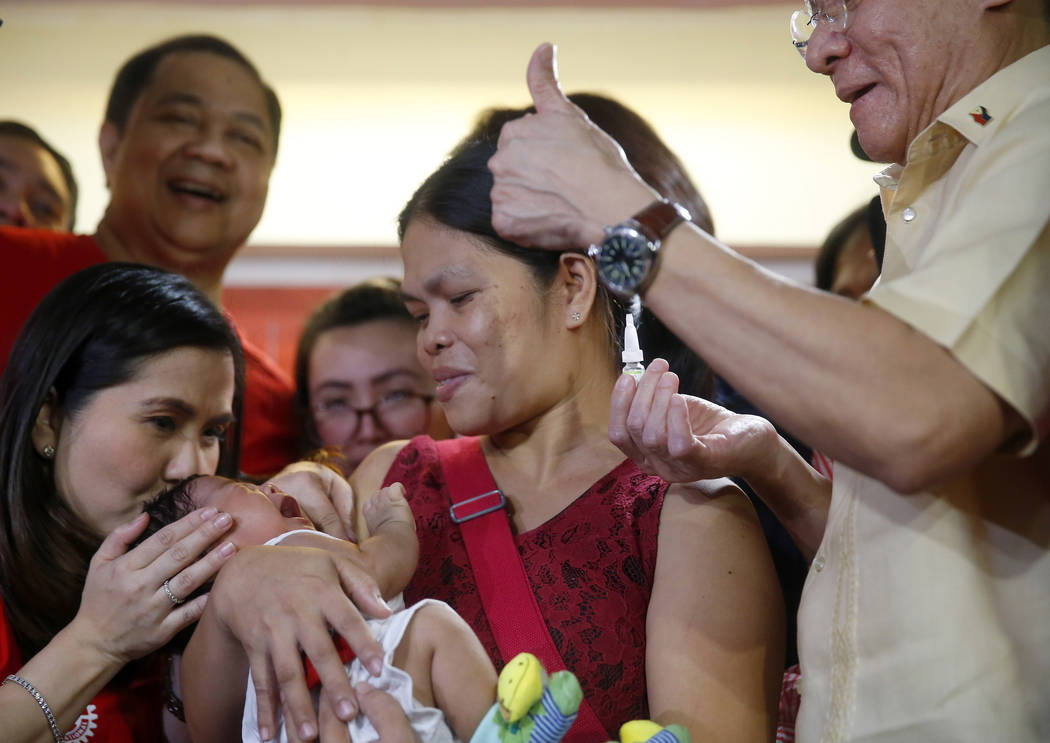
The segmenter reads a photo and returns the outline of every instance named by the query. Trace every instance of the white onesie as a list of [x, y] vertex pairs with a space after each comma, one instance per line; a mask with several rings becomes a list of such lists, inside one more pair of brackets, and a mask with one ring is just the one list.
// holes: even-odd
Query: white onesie
[[[402, 596], [399, 595], [389, 602], [394, 613], [384, 619], [366, 619], [367, 624], [376, 640], [384, 650], [384, 662], [382, 674], [374, 678], [356, 657], [345, 666], [351, 685], [366, 681], [372, 686], [385, 691], [395, 698], [405, 712], [412, 727], [422, 743], [455, 743], [456, 739], [439, 709], [423, 706], [414, 698], [412, 680], [409, 674], [393, 665], [393, 656], [414, 613], [423, 606], [442, 603], [431, 599], [422, 600], [406, 610]], [[242, 740], [246, 743], [262, 743], [258, 734], [257, 701], [252, 679], [249, 673], [242, 719]], [[377, 743], [379, 734], [364, 715], [359, 715], [348, 723], [351, 743]], [[288, 739], [283, 720], [279, 718], [275, 741], [287, 743]], [[267, 545], [277, 544], [288, 536], [308, 530], [293, 530], [270, 540]], [[319, 692], [316, 687], [311, 693], [316, 708]]]

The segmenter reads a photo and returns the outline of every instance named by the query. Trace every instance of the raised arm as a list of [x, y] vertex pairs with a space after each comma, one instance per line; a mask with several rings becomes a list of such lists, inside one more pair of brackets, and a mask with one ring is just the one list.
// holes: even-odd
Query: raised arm
[[647, 619], [647, 674], [650, 714], [660, 724], [680, 723], [690, 730], [693, 740], [711, 740], [725, 743], [771, 741], [776, 720], [784, 659], [784, 626], [783, 603], [774, 569], [758, 521], [746, 497], [727, 480], [714, 480], [691, 486], [673, 486], [666, 496], [661, 517], [657, 565]]
[[[692, 225], [682, 225], [662, 241], [662, 265], [643, 300], [666, 325], [757, 406], [810, 445], [902, 492], [911, 492], [951, 476], [989, 455], [1022, 428], [1021, 417], [939, 345], [883, 310], [792, 284], [742, 257]], [[563, 249], [568, 245], [582, 248], [601, 239], [603, 226], [620, 222], [644, 208], [657, 194], [636, 175], [613, 143], [563, 96], [557, 83], [551, 46], [543, 45], [533, 54], [528, 73], [529, 88], [539, 114], [507, 123], [502, 131], [499, 150], [489, 164], [494, 176], [493, 225], [504, 236], [521, 244]]]
[[712, 238], [690, 226], [673, 234], [666, 244], [667, 261], [647, 295], [646, 303], [680, 336], [752, 402], [803, 441], [900, 492], [915, 492], [958, 473], [992, 453], [1023, 428], [1022, 418], [938, 344], [881, 309], [789, 283], [714, 242]]

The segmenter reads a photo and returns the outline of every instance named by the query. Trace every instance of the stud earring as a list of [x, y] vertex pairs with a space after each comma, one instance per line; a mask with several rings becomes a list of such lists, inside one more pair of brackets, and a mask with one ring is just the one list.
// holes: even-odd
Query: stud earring
[[573, 322], [578, 322], [581, 320], [582, 316], [579, 312], [574, 312], [571, 314], [571, 318]]
[[56, 450], [54, 446], [49, 444], [44, 447], [42, 451], [43, 458], [50, 460], [54, 458], [56, 453]]

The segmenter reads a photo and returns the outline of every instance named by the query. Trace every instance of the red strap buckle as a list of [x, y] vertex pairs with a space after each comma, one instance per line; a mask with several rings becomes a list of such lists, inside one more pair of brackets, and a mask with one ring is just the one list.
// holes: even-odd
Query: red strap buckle
[[505, 498], [501, 491], [497, 489], [454, 503], [450, 508], [450, 517], [454, 523], [459, 524], [501, 509], [505, 507]]

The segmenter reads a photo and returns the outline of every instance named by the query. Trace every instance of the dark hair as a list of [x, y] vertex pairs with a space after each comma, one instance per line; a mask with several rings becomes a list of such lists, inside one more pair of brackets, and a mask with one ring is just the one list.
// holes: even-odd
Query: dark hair
[[[411, 220], [424, 216], [452, 229], [469, 233], [481, 239], [483, 243], [525, 264], [531, 271], [538, 286], [544, 290], [550, 286], [558, 272], [559, 256], [557, 252], [523, 247], [500, 237], [492, 227], [491, 189], [494, 181], [486, 163], [496, 152], [499, 134], [504, 124], [535, 110], [531, 107], [519, 109], [492, 109], [484, 112], [471, 132], [452, 152], [449, 157], [416, 191], [399, 215], [399, 235], [402, 239]], [[644, 119], [618, 101], [596, 94], [576, 93], [568, 97], [587, 114], [593, 122], [621, 145], [628, 160], [642, 178], [662, 195], [684, 205], [702, 229], [713, 232], [713, 224], [705, 203], [679, 160]], [[710, 391], [711, 376], [706, 363], [690, 350], [650, 311], [644, 308], [638, 322], [640, 343], [650, 358], [657, 356], [666, 358], [682, 381], [681, 390], [692, 394], [705, 394]], [[609, 338], [610, 361], [617, 369], [620, 365], [619, 353], [627, 309], [600, 285], [595, 305], [603, 315]]]
[[886, 225], [881, 209], [881, 200], [876, 196], [870, 201], [851, 212], [832, 228], [818, 252], [815, 262], [815, 281], [816, 287], [825, 291], [830, 291], [835, 279], [838, 261], [851, 236], [861, 229], [866, 229], [870, 237], [877, 262], [880, 266], [885, 243]]
[[376, 277], [354, 285], [328, 299], [314, 310], [305, 325], [300, 337], [294, 366], [296, 387], [294, 400], [302, 452], [311, 452], [322, 446], [310, 413], [309, 386], [310, 357], [318, 340], [323, 333], [334, 328], [355, 326], [377, 320], [391, 320], [402, 321], [414, 327], [414, 322], [404, 305], [401, 294], [401, 280], [390, 277]]
[[230, 352], [235, 367], [234, 422], [220, 450], [219, 473], [236, 475], [239, 455], [239, 419], [242, 407], [244, 367], [239, 339], [219, 311], [186, 277], [140, 264], [110, 262], [90, 267], [62, 281], [44, 298], [30, 316], [16, 340], [0, 383], [0, 552], [0, 596], [22, 655], [31, 657], [72, 620], [78, 608], [90, 560], [102, 541], [70, 508], [56, 492], [51, 463], [36, 453], [31, 435], [41, 407], [50, 400], [67, 419], [78, 414], [98, 392], [133, 379], [142, 363], [161, 353], [184, 347], [215, 349]]
[[276, 93], [261, 77], [257, 69], [245, 55], [224, 39], [212, 35], [196, 34], [178, 36], [145, 49], [130, 59], [120, 68], [112, 85], [105, 113], [105, 121], [113, 124], [123, 133], [132, 108], [150, 82], [157, 66], [165, 57], [182, 52], [203, 52], [213, 54], [236, 62], [248, 71], [258, 82], [264, 95], [273, 132], [273, 154], [277, 154], [282, 118], [281, 107]]
[[0, 136], [7, 136], [26, 140], [44, 149], [55, 161], [58, 165], [68, 190], [70, 199], [69, 208], [69, 215], [67, 227], [70, 231], [74, 229], [78, 196], [78, 185], [71, 165], [68, 159], [58, 151], [34, 129], [20, 122], [12, 120], [1, 120], [0, 125]]
[[203, 475], [194, 474], [167, 488], [145, 504], [142, 509], [149, 517], [149, 522], [143, 531], [128, 548], [133, 548], [164, 528], [192, 512], [196, 507], [192, 499], [192, 484]]

